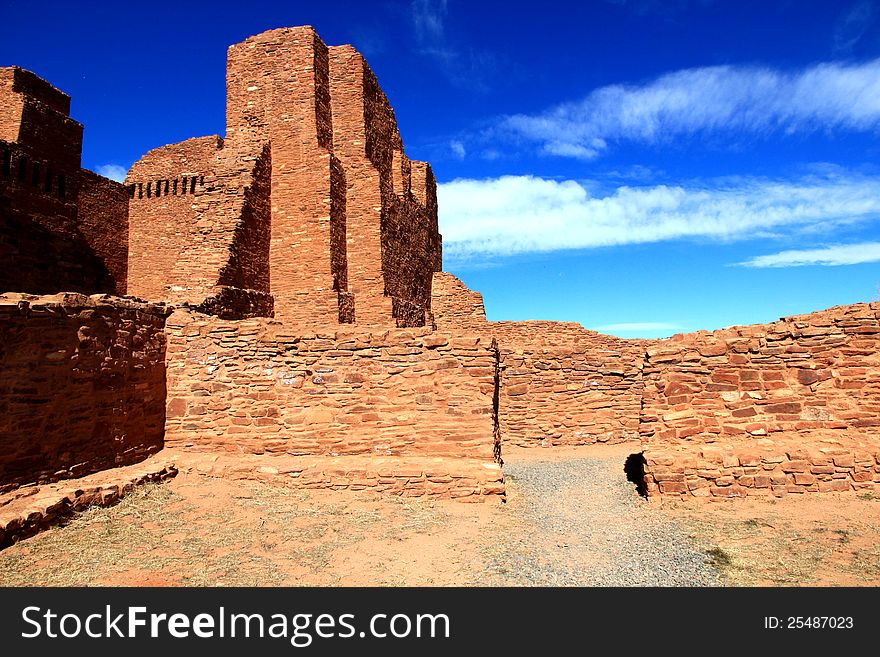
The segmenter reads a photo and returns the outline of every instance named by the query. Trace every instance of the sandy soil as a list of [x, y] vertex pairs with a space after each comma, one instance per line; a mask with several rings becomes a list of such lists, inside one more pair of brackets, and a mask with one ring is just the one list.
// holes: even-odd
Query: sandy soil
[[[146, 485], [113, 508], [88, 510], [65, 525], [23, 541], [0, 553], [0, 586], [54, 585], [319, 586], [327, 585], [442, 586], [589, 584], [591, 579], [524, 578], [523, 571], [534, 567], [513, 549], [527, 536], [529, 549], [541, 556], [541, 568], [571, 572], [571, 545], [582, 544], [581, 563], [609, 561], [585, 535], [598, 533], [617, 516], [604, 503], [586, 504], [596, 493], [572, 494], [570, 479], [553, 512], [566, 519], [563, 525], [536, 520], [531, 478], [511, 476], [509, 501], [505, 504], [393, 498], [370, 493], [307, 491], [182, 473], [168, 483]], [[779, 500], [649, 504], [637, 497], [622, 468], [630, 449], [619, 447], [509, 451], [505, 457], [512, 472], [540, 472], [555, 477], [552, 461], [577, 474], [580, 461], [614, 478], [619, 502], [644, 514], [645, 522], [677, 527], [670, 540], [676, 549], [700, 552], [725, 585], [880, 585], [880, 499], [868, 495], [820, 494]], [[545, 477], [538, 485], [552, 490]]]

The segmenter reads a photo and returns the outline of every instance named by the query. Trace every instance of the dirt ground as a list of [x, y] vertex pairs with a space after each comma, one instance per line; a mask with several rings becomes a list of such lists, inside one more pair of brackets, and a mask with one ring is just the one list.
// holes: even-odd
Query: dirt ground
[[[66, 585], [201, 586], [455, 586], [522, 585], [522, 574], [499, 568], [511, 546], [527, 534], [531, 548], [552, 568], [570, 558], [566, 550], [576, 536], [557, 536], [540, 528], [526, 510], [534, 507], [528, 480], [510, 477], [508, 503], [476, 503], [387, 497], [368, 492], [295, 490], [253, 481], [232, 481], [184, 472], [168, 483], [145, 485], [114, 507], [89, 509], [66, 524], [0, 551], [0, 586]], [[681, 527], [686, 548], [704, 553], [707, 566], [723, 585], [818, 585], [823, 586], [880, 585], [880, 497], [868, 494], [815, 494], [780, 499], [650, 503], [638, 497], [632, 486], [633, 505], [654, 521]], [[558, 450], [524, 450], [506, 455], [512, 463], [557, 462], [563, 465], [591, 459], [608, 464], [625, 481], [623, 462], [631, 449], [617, 446]], [[565, 513], [590, 524], [590, 505], [580, 502]]]

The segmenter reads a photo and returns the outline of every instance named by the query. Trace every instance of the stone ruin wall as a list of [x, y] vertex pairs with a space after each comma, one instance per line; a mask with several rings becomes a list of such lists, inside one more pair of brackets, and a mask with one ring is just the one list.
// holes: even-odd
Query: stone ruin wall
[[227, 123], [226, 142], [230, 148], [245, 148], [272, 142], [271, 194], [270, 291], [275, 299], [275, 317], [282, 321], [308, 327], [331, 325], [349, 320], [345, 247], [345, 180], [343, 168], [333, 153], [328, 51], [326, 46], [310, 27], [268, 31], [229, 47], [227, 62]]
[[0, 493], [26, 483], [55, 481], [139, 461], [162, 448], [165, 398], [165, 307], [97, 295], [61, 294], [49, 296], [0, 294]]
[[[0, 303], [3, 420], [8, 459], [0, 464], [0, 487], [69, 476], [141, 458], [163, 445], [237, 455], [345, 455], [359, 464], [321, 470], [308, 485], [470, 496], [504, 492], [499, 473], [464, 474], [468, 463], [489, 466], [504, 446], [570, 445], [643, 439], [647, 493], [715, 497], [871, 488], [878, 484], [878, 304], [849, 306], [763, 325], [649, 341], [623, 340], [564, 322], [487, 322], [481, 295], [442, 271], [435, 182], [429, 165], [406, 158], [392, 109], [362, 57], [349, 46], [327, 47], [310, 28], [272, 30], [230, 47], [227, 65], [227, 133], [153, 149], [132, 167], [124, 187], [79, 168], [82, 127], [68, 117], [69, 97], [21, 69], [0, 69], [0, 246], [5, 256], [0, 285], [15, 291], [111, 291], [173, 302], [178, 308], [162, 333], [167, 308], [125, 300], [71, 296]], [[45, 435], [40, 445], [20, 443], [20, 435]], [[32, 414], [43, 403], [54, 423]], [[454, 472], [443, 458], [466, 464]]]
[[434, 276], [432, 305], [434, 323], [438, 329], [492, 337], [499, 347], [498, 420], [502, 444], [526, 447], [561, 445], [582, 445], [600, 442], [615, 443], [638, 439], [642, 386], [642, 359], [647, 341], [625, 340], [586, 330], [578, 323], [545, 321], [487, 322], [481, 295], [468, 289], [459, 279], [443, 271]]
[[420, 328], [368, 331], [355, 327], [329, 328], [318, 334], [303, 334], [271, 320], [259, 319], [227, 323], [202, 315], [178, 311], [168, 319], [168, 394], [166, 441], [169, 446], [307, 455], [446, 456], [490, 462], [494, 459], [494, 398], [496, 367], [494, 344], [478, 337], [464, 338]]
[[0, 257], [0, 292], [12, 291], [42, 294], [60, 291], [125, 293], [127, 210], [121, 199], [122, 185], [80, 168], [83, 127], [69, 117], [70, 98], [34, 74], [16, 67], [0, 68]]
[[128, 219], [129, 197], [123, 185], [85, 169], [81, 169], [77, 202], [77, 220], [78, 228], [91, 250], [104, 266], [113, 282], [113, 288], [110, 292], [117, 295], [127, 294], [129, 225]]
[[596, 443], [616, 443], [639, 440], [639, 414], [642, 392], [642, 356], [645, 346], [639, 341], [628, 341], [589, 331], [576, 323], [531, 321], [527, 322], [490, 322], [490, 330], [500, 345], [501, 384], [499, 410], [499, 423], [504, 444], [523, 446], [582, 445]]
[[486, 322], [481, 298], [448, 273], [434, 277], [433, 317], [438, 328], [492, 336], [499, 346], [499, 433], [503, 445], [527, 447], [641, 440], [644, 449], [645, 487], [648, 495], [691, 495], [699, 497], [726, 497], [867, 489], [872, 490], [880, 484], [880, 440], [880, 304], [856, 304], [788, 318], [773, 323], [682, 335], [658, 341], [626, 340], [594, 333], [573, 322]]
[[783, 319], [773, 323], [690, 334], [662, 341], [647, 351], [644, 370], [645, 389], [640, 425], [646, 448], [646, 481], [649, 493], [728, 497], [874, 488], [880, 481], [880, 444], [877, 440], [880, 411], [880, 303], [850, 305]]
[[189, 140], [150, 151], [133, 166], [126, 179], [130, 208], [130, 293], [139, 297], [189, 305], [225, 318], [271, 315], [273, 304], [269, 289], [270, 197], [271, 156], [268, 146], [248, 153], [226, 148], [218, 136]]
[[[227, 136], [194, 139], [153, 150], [132, 167], [127, 180], [131, 201], [131, 293], [147, 298], [183, 302], [211, 313], [218, 287], [252, 290], [273, 296], [273, 307], [249, 315], [271, 316], [306, 330], [342, 323], [376, 326], [423, 326], [429, 318], [431, 277], [441, 266], [441, 242], [437, 224], [436, 183], [429, 166], [406, 158], [392, 109], [362, 56], [349, 46], [327, 47], [311, 28], [287, 28], [261, 33], [229, 48], [227, 64]], [[270, 147], [264, 176], [258, 164], [251, 173], [234, 170], [236, 165], [252, 164]], [[241, 199], [250, 192], [265, 203], [251, 202], [254, 218], [242, 216]], [[232, 263], [248, 275], [223, 282], [221, 273]], [[247, 232], [247, 250], [232, 235]]]

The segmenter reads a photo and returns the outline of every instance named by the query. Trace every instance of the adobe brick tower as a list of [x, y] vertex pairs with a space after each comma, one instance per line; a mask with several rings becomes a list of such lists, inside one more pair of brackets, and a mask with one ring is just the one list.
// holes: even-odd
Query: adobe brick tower
[[437, 225], [436, 184], [429, 165], [407, 159], [390, 105], [362, 56], [349, 46], [327, 47], [310, 26], [268, 31], [228, 48], [226, 137], [198, 138], [152, 150], [134, 165], [128, 175], [131, 226], [129, 292], [137, 296], [187, 303], [201, 310], [228, 318], [267, 315], [296, 326], [322, 326], [349, 323], [378, 326], [420, 326], [430, 322], [431, 276], [441, 269], [441, 240]]

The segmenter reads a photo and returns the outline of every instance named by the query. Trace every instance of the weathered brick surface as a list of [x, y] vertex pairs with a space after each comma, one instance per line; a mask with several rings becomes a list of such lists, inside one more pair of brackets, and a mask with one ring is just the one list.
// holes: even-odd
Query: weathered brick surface
[[298, 488], [345, 490], [367, 490], [409, 497], [429, 496], [476, 502], [500, 498], [505, 493], [501, 465], [483, 459], [460, 457], [356, 455], [335, 456], [297, 456], [275, 453], [262, 454], [201, 452], [192, 449], [170, 448], [161, 453], [176, 460], [182, 470], [217, 477], [266, 481], [272, 484]]
[[95, 506], [105, 507], [114, 505], [142, 484], [162, 481], [175, 477], [178, 471], [174, 463], [160, 462], [151, 462], [114, 468], [74, 480], [22, 488], [0, 495], [0, 549], [66, 521], [74, 514]]
[[431, 321], [436, 329], [461, 331], [465, 333], [472, 332], [484, 332], [487, 328], [487, 320], [482, 295], [478, 292], [470, 290], [465, 284], [452, 274], [443, 271], [433, 273], [431, 293]]
[[108, 297], [67, 294], [39, 297], [21, 294], [0, 296], [0, 492], [24, 483], [54, 481], [140, 460], [161, 448], [163, 440], [165, 389], [165, 338], [163, 332], [166, 308]]
[[81, 169], [79, 190], [77, 200], [77, 222], [79, 230], [92, 251], [103, 264], [114, 283], [112, 293], [124, 296], [127, 292], [128, 252], [128, 233], [129, 229], [128, 214], [129, 197], [123, 185], [85, 169]]
[[441, 268], [434, 181], [428, 165], [422, 163], [421, 191], [412, 191], [412, 166], [405, 154], [392, 108], [363, 57], [350, 46], [330, 47], [330, 94], [333, 117], [333, 148], [346, 170], [347, 187], [348, 253], [350, 289], [356, 300], [355, 320], [360, 324], [388, 324], [392, 313], [398, 326], [420, 326], [425, 324], [425, 312], [430, 309], [432, 274]]
[[864, 429], [880, 425], [880, 303], [838, 307], [802, 316], [786, 317], [774, 323], [690, 334], [661, 341], [647, 351], [644, 373], [645, 389], [640, 432], [648, 442], [699, 441], [769, 436], [777, 433], [818, 429]]
[[644, 453], [646, 489], [649, 495], [672, 495], [720, 498], [755, 496], [783, 496], [789, 493], [865, 491], [880, 490], [880, 443], [875, 435], [856, 435], [825, 431], [805, 431], [757, 441], [704, 444], [650, 444]]
[[[117, 189], [112, 182], [80, 168], [82, 126], [68, 117], [70, 98], [32, 73], [15, 67], [0, 68], [0, 291], [50, 293], [59, 291], [94, 292], [123, 292], [125, 287], [124, 260], [121, 254], [127, 240], [126, 214]], [[81, 195], [83, 210], [78, 211]]]
[[310, 27], [269, 30], [230, 47], [227, 62], [227, 142], [233, 148], [245, 148], [249, 145], [272, 143], [271, 197], [270, 292], [275, 298], [275, 316], [285, 322], [314, 327], [339, 323], [347, 281], [345, 249], [345, 174], [333, 151], [328, 52], [326, 46]]
[[[150, 151], [131, 168], [126, 181], [130, 197], [130, 293], [138, 297], [190, 304], [226, 318], [273, 314], [269, 290], [269, 271], [271, 156], [268, 146], [253, 150], [228, 148], [217, 136], [190, 140]], [[251, 304], [240, 303], [243, 298], [253, 300]]]
[[713, 497], [855, 490], [874, 487], [880, 479], [877, 457], [880, 448], [880, 303], [845, 306], [800, 316], [787, 317], [773, 323], [677, 336], [648, 348], [644, 372], [645, 389], [640, 428], [646, 444], [646, 482], [649, 494], [684, 494]]
[[579, 445], [600, 442], [613, 443], [638, 439], [642, 384], [642, 356], [645, 345], [639, 341], [628, 341], [586, 330], [578, 323], [532, 321], [528, 322], [490, 322], [488, 329], [499, 345], [501, 372], [499, 396], [499, 424], [503, 443], [522, 446]]
[[432, 333], [426, 328], [373, 331], [333, 328], [318, 334], [302, 334], [274, 321], [256, 319], [232, 323], [179, 310], [168, 319], [168, 395], [166, 439], [169, 445], [260, 453], [317, 454], [431, 455], [492, 460], [495, 455], [494, 397], [496, 354], [491, 340]]

